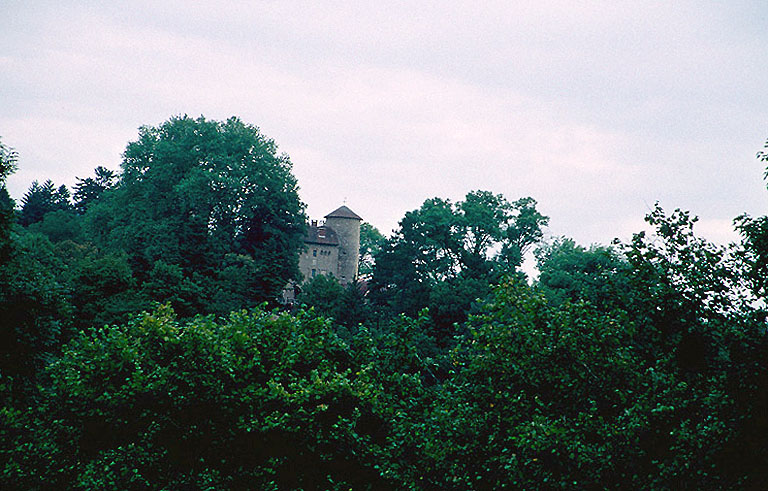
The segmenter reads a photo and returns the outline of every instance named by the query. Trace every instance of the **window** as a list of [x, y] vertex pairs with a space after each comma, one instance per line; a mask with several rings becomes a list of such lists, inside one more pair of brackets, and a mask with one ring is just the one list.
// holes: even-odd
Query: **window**
[[314, 249], [313, 252], [313, 256], [316, 257], [317, 255], [317, 249]]
[[311, 272], [311, 276], [314, 277], [316, 276], [316, 269], [312, 269]]

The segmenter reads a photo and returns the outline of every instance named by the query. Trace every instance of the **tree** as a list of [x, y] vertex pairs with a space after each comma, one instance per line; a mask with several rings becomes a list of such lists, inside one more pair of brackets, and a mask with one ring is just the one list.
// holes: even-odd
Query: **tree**
[[22, 199], [22, 207], [18, 222], [23, 226], [27, 226], [40, 221], [50, 212], [61, 210], [72, 210], [69, 190], [63, 185], [56, 189], [51, 180], [46, 180], [43, 184], [39, 184], [37, 180], [33, 182], [25, 195]]
[[375, 262], [375, 257], [379, 252], [386, 239], [377, 228], [366, 222], [362, 222], [360, 228], [359, 273], [360, 276], [367, 276], [373, 273]]
[[85, 212], [87, 208], [101, 198], [105, 192], [115, 187], [117, 180], [117, 176], [114, 171], [108, 169], [102, 166], [99, 166], [94, 169], [94, 178], [89, 177], [84, 179], [77, 178], [77, 182], [74, 187], [74, 208], [81, 214]]
[[[631, 267], [630, 283], [634, 292], [628, 314], [634, 321], [633, 331], [636, 351], [645, 363], [653, 363], [655, 371], [677, 380], [680, 393], [665, 417], [655, 419], [653, 431], [646, 434], [643, 444], [653, 448], [661, 458], [654, 465], [665, 474], [670, 488], [699, 481], [698, 488], [717, 486], [762, 489], [768, 484], [768, 476], [764, 469], [766, 451], [759, 434], [764, 435], [768, 427], [768, 398], [753, 395], [767, 393], [766, 368], [762, 360], [768, 347], [768, 336], [765, 328], [766, 310], [745, 281], [747, 264], [742, 261], [743, 252], [734, 246], [717, 246], [697, 237], [694, 232], [696, 218], [679, 209], [667, 216], [658, 205], [646, 219], [657, 230], [654, 237], [639, 233], [622, 249]], [[687, 462], [701, 462], [695, 474], [686, 469]]]
[[0, 270], [0, 380], [4, 376], [17, 376], [24, 380], [33, 380], [40, 369], [53, 359], [63, 341], [68, 337], [72, 311], [67, 288], [61, 274], [64, 267], [54, 252], [52, 244], [43, 235], [23, 232], [15, 236], [10, 246], [11, 254]]
[[5, 183], [8, 176], [16, 170], [18, 155], [15, 150], [7, 146], [0, 139], [0, 266], [4, 265], [8, 255], [11, 242], [10, 236], [12, 224], [14, 220], [14, 212], [15, 204], [7, 191]]
[[287, 282], [298, 275], [298, 252], [303, 247], [304, 205], [299, 201], [297, 181], [291, 173], [291, 163], [287, 155], [278, 155], [275, 143], [261, 134], [257, 128], [234, 118], [221, 122], [184, 116], [173, 118], [157, 127], [141, 127], [138, 139], [126, 146], [119, 185], [89, 207], [85, 217], [89, 232], [96, 242], [111, 249], [121, 249], [126, 251], [139, 279], [143, 282], [157, 261], [181, 267], [184, 276], [214, 279], [228, 254], [246, 255], [252, 259], [250, 282], [247, 287], [259, 301], [274, 298]]
[[[125, 253], [119, 251], [103, 254], [94, 251], [69, 265], [71, 277], [70, 284], [75, 293], [73, 303], [76, 309], [76, 324], [84, 330], [109, 324], [125, 322], [130, 315], [138, 312], [147, 307], [149, 302], [141, 296]], [[169, 284], [167, 288], [172, 289], [173, 285]]]
[[23, 412], [0, 412], [0, 426], [10, 430], [0, 444], [5, 457], [0, 482], [6, 487], [102, 488], [227, 489], [389, 489], [401, 487], [383, 472], [389, 465], [384, 457], [390, 447], [388, 411], [377, 403], [381, 391], [370, 368], [356, 366], [348, 345], [336, 336], [326, 321], [302, 313], [295, 317], [271, 311], [238, 312], [221, 321], [208, 317], [181, 324], [166, 306], [120, 326], [102, 327], [75, 337], [48, 371], [52, 388], [41, 392], [39, 402]]
[[629, 266], [625, 258], [614, 248], [594, 245], [587, 248], [578, 245], [571, 239], [563, 237], [538, 249], [535, 253], [539, 274], [537, 286], [554, 304], [561, 304], [566, 301], [574, 302], [587, 301], [602, 310], [610, 310], [612, 306], [623, 306], [627, 303], [621, 300], [629, 293], [628, 271]]
[[3, 143], [0, 138], [0, 182], [4, 183], [8, 176], [14, 172], [17, 167], [18, 153], [12, 148]]
[[[454, 489], [549, 488], [553, 489], [611, 487], [622, 484], [621, 472], [632, 474], [632, 444], [639, 418], [627, 408], [636, 408], [642, 373], [630, 348], [629, 335], [610, 314], [596, 312], [586, 304], [567, 304], [560, 308], [552, 308], [545, 297], [516, 277], [502, 282], [468, 322], [468, 334], [451, 354], [455, 376], [446, 382], [445, 392], [430, 413], [432, 433], [423, 445], [427, 450], [425, 467], [431, 471], [425, 477], [425, 488]], [[616, 460], [628, 469], [613, 467]]]
[[[743, 255], [743, 261], [748, 265], [747, 276], [753, 291], [765, 298], [768, 294], [768, 216], [752, 217], [747, 214], [743, 214], [734, 220], [735, 227], [742, 237]], [[768, 140], [764, 146], [765, 151], [758, 151], [757, 160], [768, 163]], [[764, 179], [768, 180], [768, 165], [764, 174]]]
[[[694, 235], [695, 218], [680, 209], [668, 215], [658, 206], [647, 218], [656, 233], [640, 233], [607, 258], [601, 249], [586, 250], [565, 239], [540, 253], [550, 277], [543, 280], [554, 289], [531, 287], [515, 278], [504, 280], [468, 319], [467, 334], [451, 352], [453, 373], [424, 416], [425, 436], [417, 445], [425, 451], [417, 457], [426, 488], [453, 489], [546, 488], [714, 488], [765, 489], [766, 483], [764, 435], [768, 426], [768, 380], [764, 357], [768, 349], [764, 309], [743, 282], [743, 266], [734, 250], [710, 244]], [[417, 437], [405, 436], [408, 443]]]
[[341, 299], [344, 293], [344, 288], [335, 277], [326, 275], [318, 275], [301, 285], [301, 291], [296, 300], [298, 304], [314, 309], [318, 314], [328, 318], [334, 318], [339, 314]]
[[71, 307], [68, 301], [68, 295], [60, 274], [62, 266], [54, 253], [52, 244], [44, 237], [38, 234], [30, 234], [14, 226], [14, 203], [6, 191], [5, 180], [17, 167], [18, 154], [0, 141], [0, 403], [5, 402], [7, 389], [16, 396], [28, 386], [33, 386], [40, 369], [54, 357], [65, 337], [71, 321]]
[[437, 330], [443, 336], [451, 337], [446, 328], [465, 320], [472, 303], [490, 293], [490, 286], [499, 281], [504, 274], [518, 274], [522, 256], [542, 235], [542, 229], [549, 221], [535, 209], [536, 202], [531, 198], [524, 198], [511, 203], [502, 196], [485, 191], [474, 191], [467, 194], [464, 200], [455, 204], [439, 198], [426, 200], [419, 209], [406, 213], [394, 235], [386, 242], [377, 256], [372, 282], [372, 296], [378, 303], [387, 305], [395, 311], [414, 316], [425, 306], [438, 322]]
[[370, 307], [360, 291], [360, 285], [356, 283], [350, 283], [343, 287], [334, 276], [318, 275], [301, 285], [301, 291], [297, 298], [297, 302], [305, 308], [312, 308], [317, 314], [333, 320], [337, 325], [351, 328], [370, 320], [371, 315]]
[[536, 202], [531, 198], [524, 198], [510, 203], [501, 195], [495, 195], [487, 191], [474, 191], [467, 194], [465, 200], [454, 205], [448, 201], [437, 198], [425, 201], [420, 209], [406, 213], [397, 232], [389, 241], [390, 246], [382, 258], [390, 254], [397, 254], [397, 249], [404, 250], [414, 263], [418, 280], [432, 282], [453, 278], [460, 274], [482, 276], [494, 271], [500, 273], [513, 271], [521, 265], [522, 255], [542, 237], [542, 227], [547, 225], [549, 219], [536, 211]]
[[78, 242], [82, 242], [84, 238], [82, 232], [82, 217], [78, 215], [74, 210], [67, 210], [59, 209], [45, 214], [41, 220], [31, 224], [27, 227], [30, 232], [40, 233], [48, 237], [52, 242], [57, 243], [69, 240]]
[[502, 247], [501, 258], [509, 265], [519, 267], [522, 262], [523, 257], [533, 245], [540, 241], [543, 236], [543, 228], [549, 224], [549, 218], [539, 213], [536, 207], [537, 202], [532, 197], [526, 197], [513, 202], [512, 207], [516, 212], [513, 223], [507, 225], [506, 230], [503, 230], [504, 238]]

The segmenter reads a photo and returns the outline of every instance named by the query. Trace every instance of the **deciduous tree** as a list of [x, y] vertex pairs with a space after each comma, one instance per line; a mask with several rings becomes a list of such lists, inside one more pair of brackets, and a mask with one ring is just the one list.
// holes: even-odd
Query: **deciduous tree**
[[[228, 254], [245, 254], [252, 260], [250, 281], [246, 288], [258, 301], [274, 298], [284, 285], [298, 274], [298, 252], [303, 245], [304, 207], [297, 195], [298, 188], [288, 155], [278, 155], [276, 144], [254, 127], [234, 118], [221, 122], [184, 116], [173, 118], [157, 127], [141, 127], [138, 139], [126, 146], [119, 185], [87, 209], [86, 220], [91, 235], [97, 242], [111, 249], [126, 251], [138, 277], [142, 280], [153, 270], [156, 260], [181, 267], [184, 276], [190, 278], [196, 275], [213, 280]], [[102, 184], [109, 182], [109, 175], [101, 171]]]
[[395, 311], [414, 316], [424, 307], [428, 307], [439, 325], [437, 331], [444, 331], [454, 323], [464, 321], [472, 303], [490, 293], [490, 287], [504, 275], [518, 273], [524, 252], [540, 239], [548, 218], [538, 213], [533, 198], [524, 198], [511, 203], [502, 196], [486, 191], [474, 191], [467, 194], [464, 200], [455, 204], [439, 198], [427, 199], [419, 209], [406, 213], [394, 235], [388, 239], [377, 256], [372, 282], [372, 296], [378, 303], [387, 305]]

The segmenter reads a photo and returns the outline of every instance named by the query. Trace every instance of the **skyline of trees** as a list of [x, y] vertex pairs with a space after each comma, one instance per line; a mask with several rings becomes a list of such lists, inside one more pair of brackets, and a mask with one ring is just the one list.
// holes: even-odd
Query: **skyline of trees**
[[[182, 117], [143, 130], [129, 146], [120, 174], [98, 169], [69, 195], [49, 181], [30, 187], [24, 226], [3, 184], [19, 157], [0, 141], [0, 488], [81, 488], [444, 489], [577, 489], [610, 488], [673, 489], [765, 489], [768, 484], [768, 335], [765, 272], [768, 255], [766, 217], [737, 217], [742, 242], [718, 246], [695, 234], [696, 217], [684, 210], [665, 211], [657, 204], [645, 218], [649, 228], [625, 242], [584, 247], [565, 237], [541, 243], [547, 220], [531, 197], [512, 201], [488, 191], [473, 191], [457, 202], [433, 197], [405, 215], [390, 238], [367, 225], [360, 251], [371, 273], [368, 291], [320, 275], [304, 285], [293, 310], [274, 302], [276, 286], [291, 276], [305, 217], [287, 156], [275, 155], [275, 143], [235, 118], [222, 122]], [[524, 252], [533, 248], [540, 276], [532, 282], [519, 269]]]

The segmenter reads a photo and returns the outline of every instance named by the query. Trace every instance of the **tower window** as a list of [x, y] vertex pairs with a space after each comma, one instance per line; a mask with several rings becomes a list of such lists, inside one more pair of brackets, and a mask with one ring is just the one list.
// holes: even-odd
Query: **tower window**
[[311, 272], [311, 276], [314, 277], [316, 276], [316, 269], [312, 269]]
[[317, 249], [314, 249], [313, 252], [313, 256], [316, 257], [317, 255]]

